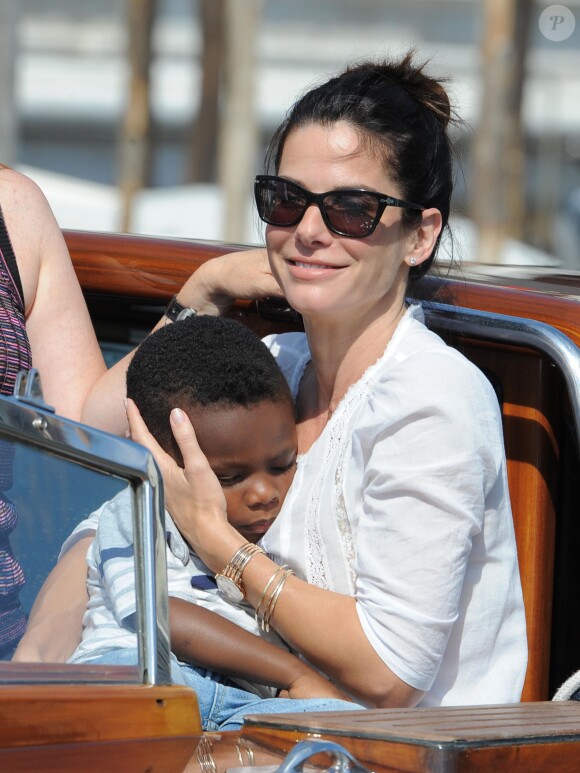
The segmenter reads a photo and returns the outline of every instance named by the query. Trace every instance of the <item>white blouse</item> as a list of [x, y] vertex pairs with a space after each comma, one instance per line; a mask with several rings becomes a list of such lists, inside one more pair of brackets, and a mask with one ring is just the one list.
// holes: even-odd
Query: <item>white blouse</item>
[[[307, 453], [300, 456], [295, 479], [279, 516], [261, 543], [276, 562], [289, 564], [299, 576], [320, 587], [355, 596], [359, 620], [370, 643], [391, 670], [406, 683], [426, 693], [420, 705], [427, 706], [518, 702], [528, 664], [525, 619], [507, 482], [501, 418], [497, 398], [488, 380], [473, 364], [424, 326], [422, 308], [413, 305], [406, 313], [382, 356], [345, 395], [322, 433]], [[301, 333], [270, 336], [266, 341], [287, 378], [295, 396], [310, 355], [305, 335]]]

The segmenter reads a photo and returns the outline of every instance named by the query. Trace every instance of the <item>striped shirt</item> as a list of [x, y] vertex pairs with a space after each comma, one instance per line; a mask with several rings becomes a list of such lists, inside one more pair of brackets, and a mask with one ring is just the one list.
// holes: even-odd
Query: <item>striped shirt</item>
[[[134, 564], [134, 551], [130, 489], [125, 489], [79, 524], [64, 544], [62, 552], [69, 550], [75, 542], [96, 530], [96, 535], [87, 553], [89, 602], [83, 621], [83, 639], [69, 662], [87, 662], [111, 649], [136, 648], [135, 618], [136, 606]], [[247, 604], [238, 605], [227, 600], [218, 590], [213, 573], [189, 547], [166, 511], [166, 546], [168, 589], [169, 595], [205, 607], [258, 636], [259, 630], [254, 618], [253, 609]], [[245, 689], [264, 697], [272, 697], [276, 692], [271, 688], [237, 679], [236, 683]], [[280, 647], [287, 647], [272, 630], [263, 636]]]
[[[0, 208], [0, 394], [12, 395], [17, 374], [21, 369], [29, 370], [32, 363], [30, 346], [26, 332], [22, 286], [15, 257], [2, 213]], [[7, 494], [12, 486], [12, 475], [14, 448], [10, 442], [0, 442], [0, 657], [8, 653], [24, 633], [26, 622], [24, 611], [19, 600], [19, 591], [24, 583], [23, 571], [13, 554], [8, 536], [17, 524], [17, 513]]]

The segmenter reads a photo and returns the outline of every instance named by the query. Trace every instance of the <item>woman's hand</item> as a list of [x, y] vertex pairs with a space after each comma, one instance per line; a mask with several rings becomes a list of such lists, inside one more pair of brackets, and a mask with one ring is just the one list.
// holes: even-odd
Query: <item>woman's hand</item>
[[203, 264], [185, 283], [177, 295], [182, 305], [194, 307], [200, 313], [214, 315], [224, 315], [236, 299], [245, 300], [255, 300], [273, 296], [282, 298], [282, 291], [271, 272], [265, 247], [226, 254], [210, 260]]
[[[171, 413], [171, 426], [184, 460], [184, 468], [179, 467], [173, 458], [162, 449], [146, 426], [136, 405], [131, 399], [127, 399], [127, 413], [132, 439], [146, 447], [153, 455], [163, 476], [166, 506], [179, 529], [194, 550], [205, 560], [213, 541], [222, 542], [229, 534], [232, 539], [232, 555], [244, 542], [243, 538], [227, 523], [226, 500], [218, 480], [198, 444], [194, 429], [186, 414], [181, 409], [174, 409]], [[223, 568], [218, 560], [218, 569]]]

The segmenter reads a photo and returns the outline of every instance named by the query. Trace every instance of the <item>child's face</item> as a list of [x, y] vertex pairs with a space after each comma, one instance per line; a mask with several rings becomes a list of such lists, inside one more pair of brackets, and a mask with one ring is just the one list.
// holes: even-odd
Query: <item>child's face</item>
[[293, 406], [289, 401], [277, 402], [263, 401], [247, 409], [242, 406], [195, 409], [188, 411], [200, 446], [222, 486], [227, 504], [228, 520], [248, 542], [256, 543], [267, 530], [278, 514], [294, 476], [296, 464], [297, 440]]

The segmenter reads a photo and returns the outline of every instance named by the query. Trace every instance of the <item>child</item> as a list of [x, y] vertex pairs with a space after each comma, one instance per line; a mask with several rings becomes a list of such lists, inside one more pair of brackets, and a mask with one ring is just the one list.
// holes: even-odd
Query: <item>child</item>
[[[180, 462], [180, 455], [170, 430], [169, 415], [172, 408], [183, 409], [193, 421], [200, 446], [224, 489], [229, 522], [250, 542], [257, 542], [277, 516], [294, 475], [296, 460], [296, 433], [293, 402], [281, 370], [263, 343], [249, 330], [230, 319], [206, 316], [195, 316], [160, 329], [142, 342], [127, 372], [127, 395], [136, 402], [153, 435], [164, 449]], [[190, 549], [166, 512], [168, 580], [173, 657], [171, 678], [196, 689], [204, 730], [238, 729], [246, 713], [354, 709], [357, 705], [337, 699], [343, 694], [313, 669], [288, 652], [277, 635], [270, 633], [271, 642], [253, 635], [258, 633], [251, 608], [231, 603], [218, 592], [213, 575]], [[69, 662], [136, 663], [135, 604], [131, 511], [128, 490], [106, 503], [74, 532], [75, 536], [98, 521], [96, 536], [88, 556], [89, 605], [83, 621], [83, 639]], [[259, 686], [268, 685], [287, 692], [291, 699], [268, 698], [261, 700], [255, 695], [272, 696], [273, 691]], [[291, 700], [316, 697], [326, 700]]]

